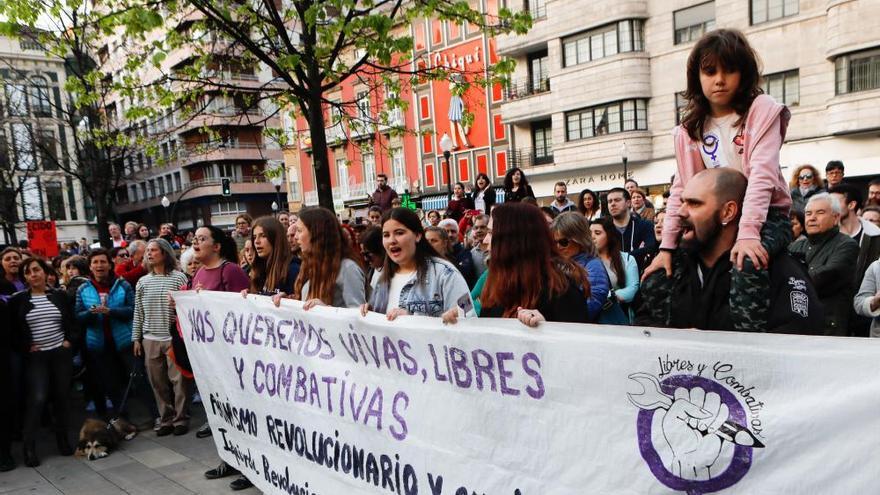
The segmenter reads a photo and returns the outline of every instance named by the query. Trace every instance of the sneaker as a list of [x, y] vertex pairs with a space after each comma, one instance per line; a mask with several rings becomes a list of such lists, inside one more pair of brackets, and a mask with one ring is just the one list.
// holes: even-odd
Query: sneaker
[[195, 392], [192, 397], [192, 404], [197, 404], [202, 403], [202, 399], [199, 393], [197, 392]]
[[210, 436], [212, 436], [212, 431], [209, 423], [205, 423], [204, 425], [197, 430], [196, 435], [197, 438], [206, 438]]
[[186, 434], [189, 430], [187, 425], [181, 425], [175, 425], [173, 428], [173, 434], [176, 436], [181, 436]]
[[210, 479], [217, 479], [240, 474], [240, 472], [236, 469], [231, 466], [224, 461], [218, 467], [208, 471], [204, 473], [205, 478]]
[[240, 477], [232, 481], [229, 486], [234, 491], [238, 491], [246, 489], [254, 486], [252, 482], [251, 482], [244, 476], [240, 476]]
[[161, 427], [161, 418], [155, 418], [153, 426], [153, 430], [156, 431], [158, 431]]
[[159, 428], [156, 432], [157, 437], [160, 437], [167, 436], [171, 434], [175, 431], [175, 427], [171, 425], [164, 425], [159, 427]]

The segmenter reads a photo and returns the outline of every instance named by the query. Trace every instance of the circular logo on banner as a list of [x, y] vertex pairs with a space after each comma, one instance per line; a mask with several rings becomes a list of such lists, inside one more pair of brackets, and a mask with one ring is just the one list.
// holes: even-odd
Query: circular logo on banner
[[690, 375], [670, 375], [662, 381], [649, 373], [634, 373], [628, 377], [638, 383], [644, 392], [628, 394], [630, 401], [640, 409], [637, 419], [637, 431], [640, 453], [654, 476], [667, 487], [690, 494], [713, 493], [733, 486], [747, 474], [751, 466], [753, 449], [765, 446], [750, 429], [746, 409], [737, 396], [722, 384], [702, 376]]

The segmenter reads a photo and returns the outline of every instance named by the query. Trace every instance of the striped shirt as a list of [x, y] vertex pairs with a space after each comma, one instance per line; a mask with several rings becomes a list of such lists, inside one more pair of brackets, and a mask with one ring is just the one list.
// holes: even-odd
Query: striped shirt
[[187, 283], [187, 277], [181, 272], [176, 270], [166, 275], [150, 273], [141, 278], [138, 282], [136, 288], [133, 330], [132, 336], [134, 341], [139, 341], [143, 339], [158, 341], [168, 341], [172, 339], [168, 329], [174, 321], [174, 313], [170, 308], [168, 293], [172, 291], [177, 291]]
[[36, 346], [38, 350], [43, 351], [55, 349], [62, 346], [64, 339], [64, 333], [62, 325], [62, 315], [60, 310], [48, 299], [46, 295], [32, 295], [31, 300], [33, 307], [26, 316], [26, 320], [30, 329], [31, 333], [32, 344]]

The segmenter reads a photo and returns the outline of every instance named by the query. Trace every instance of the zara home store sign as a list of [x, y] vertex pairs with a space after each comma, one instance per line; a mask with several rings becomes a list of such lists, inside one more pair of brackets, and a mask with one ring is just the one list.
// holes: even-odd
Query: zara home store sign
[[[622, 165], [618, 165], [572, 169], [564, 171], [537, 175], [531, 175], [525, 170], [537, 198], [553, 197], [555, 183], [560, 182], [565, 182], [570, 196], [574, 196], [584, 189], [588, 189], [598, 192], [606, 191], [614, 187], [622, 187], [626, 180]], [[674, 158], [639, 164], [629, 164], [627, 177], [633, 179], [643, 186], [669, 185], [671, 176], [675, 173], [675, 162]]]

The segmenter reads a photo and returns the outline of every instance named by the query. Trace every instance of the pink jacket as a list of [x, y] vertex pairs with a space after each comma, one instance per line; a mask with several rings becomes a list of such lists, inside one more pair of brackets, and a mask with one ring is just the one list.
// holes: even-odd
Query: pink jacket
[[[752, 103], [745, 123], [743, 139], [743, 170], [748, 182], [737, 240], [751, 239], [758, 240], [770, 208], [780, 209], [787, 214], [792, 204], [789, 188], [781, 172], [779, 155], [791, 114], [784, 105], [778, 104], [770, 95], [760, 95]], [[670, 196], [667, 203], [662, 236], [661, 248], [672, 249], [677, 247], [680, 231], [680, 219], [678, 212], [681, 205], [681, 195], [685, 184], [695, 175], [706, 168], [699, 150], [699, 144], [692, 141], [683, 127], [679, 125], [674, 132], [677, 172], [670, 190]]]

